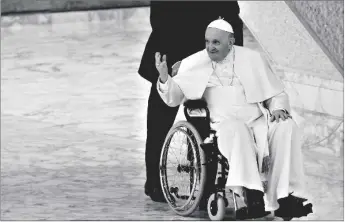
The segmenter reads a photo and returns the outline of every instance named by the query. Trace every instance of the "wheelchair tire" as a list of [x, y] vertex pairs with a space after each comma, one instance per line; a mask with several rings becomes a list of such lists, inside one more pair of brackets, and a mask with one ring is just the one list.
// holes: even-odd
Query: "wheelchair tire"
[[217, 194], [213, 194], [208, 198], [207, 210], [209, 217], [212, 221], [220, 221], [224, 219], [225, 215], [226, 208], [226, 204], [224, 199], [225, 198], [220, 195], [217, 195], [216, 199], [215, 196]]
[[[166, 137], [161, 154], [159, 170], [160, 168], [160, 179], [163, 193], [171, 209], [180, 216], [187, 216], [193, 213], [198, 207], [203, 195], [206, 178], [206, 169], [204, 152], [200, 146], [202, 140], [196, 128], [190, 123], [186, 121], [180, 121], [173, 125]], [[185, 137], [186, 144], [181, 145], [180, 148], [186, 150], [186, 148], [188, 153], [179, 158], [187, 157], [184, 165], [179, 162], [174, 166], [168, 168], [167, 164], [172, 162], [168, 160], [168, 155], [174, 152], [171, 150], [174, 148], [171, 144], [176, 142], [175, 140], [178, 134], [180, 134]], [[183, 190], [173, 186], [175, 180], [172, 182], [168, 180], [170, 175], [169, 170], [175, 170], [176, 167], [177, 172], [184, 175], [189, 174], [185, 181], [187, 184], [184, 194], [188, 195], [177, 194]], [[172, 175], [176, 178], [176, 173]], [[177, 161], [180, 159], [175, 156]], [[179, 201], [183, 202], [180, 205]]]

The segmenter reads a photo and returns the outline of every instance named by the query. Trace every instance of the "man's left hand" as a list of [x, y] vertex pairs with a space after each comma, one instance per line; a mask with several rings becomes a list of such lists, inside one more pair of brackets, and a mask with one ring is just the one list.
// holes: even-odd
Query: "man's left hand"
[[272, 122], [274, 121], [279, 122], [280, 117], [283, 121], [284, 121], [289, 118], [291, 118], [291, 116], [287, 113], [286, 113], [282, 110], [275, 110], [274, 112], [273, 110], [270, 120]]

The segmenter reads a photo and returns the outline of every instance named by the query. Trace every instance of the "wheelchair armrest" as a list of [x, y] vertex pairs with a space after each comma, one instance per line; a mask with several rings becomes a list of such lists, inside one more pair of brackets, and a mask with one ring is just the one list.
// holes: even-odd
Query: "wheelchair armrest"
[[184, 113], [187, 120], [188, 121], [189, 121], [191, 117], [188, 113], [189, 110], [196, 110], [198, 109], [207, 111], [206, 112], [206, 120], [210, 121], [210, 114], [209, 110], [207, 106], [207, 102], [205, 100], [201, 99], [197, 100], [187, 100], [184, 104]]
[[[189, 122], [195, 127], [196, 127], [199, 133], [203, 140], [209, 135], [210, 129], [210, 114], [209, 110], [207, 106], [207, 102], [205, 100], [201, 99], [199, 100], [187, 100], [184, 104], [184, 113], [187, 120]], [[189, 115], [189, 111], [194, 110], [198, 110], [196, 109], [205, 110], [206, 114], [206, 116], [191, 116]]]
[[188, 109], [203, 109], [207, 108], [207, 103], [206, 101], [202, 99], [197, 99], [199, 100], [187, 100], [184, 104], [184, 106]]

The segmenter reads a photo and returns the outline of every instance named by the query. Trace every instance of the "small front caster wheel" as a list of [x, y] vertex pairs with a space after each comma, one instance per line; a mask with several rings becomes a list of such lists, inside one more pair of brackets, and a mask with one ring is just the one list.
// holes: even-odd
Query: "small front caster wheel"
[[219, 221], [224, 219], [225, 213], [225, 203], [224, 198], [220, 195], [217, 194], [217, 198], [215, 200], [215, 194], [212, 194], [209, 198], [207, 208], [208, 213], [209, 217], [212, 221]]

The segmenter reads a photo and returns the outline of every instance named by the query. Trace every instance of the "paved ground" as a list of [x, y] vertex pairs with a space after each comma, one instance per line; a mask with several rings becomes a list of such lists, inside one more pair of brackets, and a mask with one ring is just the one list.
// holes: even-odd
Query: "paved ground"
[[[145, 43], [148, 37], [149, 31], [125, 31], [114, 28], [111, 23], [103, 22], [99, 24], [64, 24], [59, 26], [15, 27], [2, 29], [1, 44], [2, 65], [1, 70], [1, 220], [192, 220], [207, 219], [207, 214], [200, 212], [189, 218], [178, 217], [164, 204], [153, 203], [142, 191], [145, 178], [144, 151], [146, 103], [150, 87], [136, 72]], [[343, 219], [343, 160], [309, 152], [304, 154], [307, 176], [307, 189], [314, 203], [315, 213], [303, 219], [323, 219]]]

